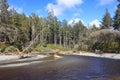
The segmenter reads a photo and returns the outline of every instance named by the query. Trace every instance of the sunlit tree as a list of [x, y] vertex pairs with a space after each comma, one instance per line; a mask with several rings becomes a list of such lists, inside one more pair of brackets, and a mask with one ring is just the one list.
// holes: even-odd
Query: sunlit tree
[[[113, 21], [113, 26], [115, 30], [119, 30], [120, 32], [120, 4], [118, 4], [117, 9], [115, 13], [115, 15]], [[120, 3], [120, 0], [118, 0], [119, 1]]]
[[104, 16], [102, 21], [102, 25], [101, 28], [104, 29], [109, 29], [112, 25], [112, 18], [111, 18], [109, 13], [107, 9], [106, 8], [106, 12]]

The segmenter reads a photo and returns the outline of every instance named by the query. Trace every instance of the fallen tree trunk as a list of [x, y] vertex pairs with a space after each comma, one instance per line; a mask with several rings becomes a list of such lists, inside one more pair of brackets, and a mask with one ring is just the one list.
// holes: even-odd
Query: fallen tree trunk
[[38, 38], [42, 31], [43, 33], [44, 29], [40, 32], [39, 33], [30, 43], [25, 49], [23, 49], [22, 53], [23, 53], [31, 47], [35, 42]]

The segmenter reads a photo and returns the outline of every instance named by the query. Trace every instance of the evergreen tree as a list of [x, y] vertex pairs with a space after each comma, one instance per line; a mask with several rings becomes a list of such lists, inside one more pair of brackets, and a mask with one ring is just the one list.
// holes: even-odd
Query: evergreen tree
[[101, 28], [104, 29], [109, 29], [112, 25], [112, 20], [109, 13], [107, 9], [106, 8], [106, 12], [104, 16], [102, 22], [102, 24]]
[[54, 38], [54, 42], [55, 46], [57, 43], [59, 31], [59, 25], [56, 15], [54, 18], [54, 23], [53, 21], [54, 27], [54, 32], [53, 30]]
[[62, 45], [62, 39], [63, 31], [62, 26], [62, 22], [59, 21], [58, 23], [59, 27], [59, 39], [58, 37], [59, 41], [59, 45]]
[[59, 24], [58, 20], [56, 16], [54, 16], [54, 12], [55, 11], [51, 10], [48, 15], [47, 20], [47, 24], [49, 29], [48, 32], [49, 33], [48, 38], [48, 42], [51, 43], [55, 44], [55, 46], [58, 42], [57, 43], [59, 32], [58, 34], [59, 30]]
[[7, 27], [8, 25], [8, 19], [9, 15], [8, 10], [9, 5], [7, 4], [7, 0], [0, 0], [0, 22], [1, 26]]
[[53, 30], [54, 26], [53, 28], [54, 24], [53, 23], [54, 21], [53, 16], [54, 18], [53, 12], [49, 12], [48, 15], [47, 20], [48, 32], [49, 36], [48, 34], [48, 43], [54, 43], [54, 39], [53, 41], [54, 37]]
[[119, 30], [120, 32], [120, 4], [118, 4], [116, 12], [114, 18], [113, 22], [113, 26], [115, 30]]
[[1, 37], [0, 35], [1, 41], [7, 43], [5, 42], [9, 43], [10, 41], [10, 36], [9, 36], [11, 31], [10, 30], [12, 29], [8, 28], [9, 18], [9, 14], [8, 9], [9, 5], [7, 4], [7, 0], [0, 0], [0, 33]]
[[63, 23], [63, 46], [65, 47], [69, 46], [67, 44], [68, 40], [68, 36], [67, 38], [68, 34], [68, 25], [66, 24], [68, 24], [66, 20], [64, 18], [62, 25]]
[[91, 29], [92, 31], [96, 31], [100, 29], [99, 28], [95, 26], [97, 25], [94, 24]]

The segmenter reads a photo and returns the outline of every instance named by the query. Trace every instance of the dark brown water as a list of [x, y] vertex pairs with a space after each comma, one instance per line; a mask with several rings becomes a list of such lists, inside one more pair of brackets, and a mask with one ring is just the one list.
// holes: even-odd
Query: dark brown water
[[[28, 65], [16, 67], [6, 67], [0, 68], [0, 80], [120, 80], [120, 60], [116, 60], [100, 58], [89, 57], [79, 56], [62, 56], [64, 57], [58, 60], [51, 61], [40, 63], [35, 63]], [[2, 63], [0, 66], [3, 65]]]

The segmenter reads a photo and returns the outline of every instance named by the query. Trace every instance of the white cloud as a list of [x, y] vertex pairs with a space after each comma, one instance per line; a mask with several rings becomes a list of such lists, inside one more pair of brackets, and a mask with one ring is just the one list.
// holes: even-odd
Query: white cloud
[[16, 8], [16, 11], [19, 13], [23, 13], [23, 9], [21, 8]]
[[100, 22], [96, 19], [94, 20], [93, 21], [89, 23], [89, 27], [92, 27], [94, 25], [99, 28], [100, 28]]
[[55, 17], [56, 16], [58, 16], [63, 14], [62, 11], [63, 13], [64, 9], [62, 6], [56, 5], [50, 3], [47, 5], [47, 9], [49, 12], [53, 9]]
[[100, 5], [104, 5], [113, 3], [115, 0], [100, 0]]
[[7, 9], [9, 10], [14, 8], [18, 13], [23, 13], [23, 9], [18, 7], [12, 6], [11, 6]]
[[74, 18], [76, 19], [71, 19], [68, 23], [69, 25], [73, 25], [79, 22], [80, 20], [84, 25], [84, 21], [78, 18]]
[[77, 18], [76, 19], [72, 19], [67, 23], [70, 24], [74, 24], [79, 22], [81, 20]]
[[83, 0], [57, 0], [56, 3], [57, 4], [48, 3], [46, 8], [47, 8], [48, 11], [51, 11], [52, 8], [56, 17], [57, 16], [63, 15], [64, 11], [68, 9], [71, 9], [77, 6], [78, 5], [82, 4]]
[[63, 5], [69, 8], [74, 7], [76, 6], [74, 5], [78, 5], [82, 3], [84, 1], [80, 0], [57, 0], [58, 5]]

